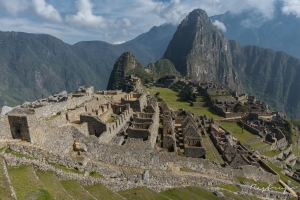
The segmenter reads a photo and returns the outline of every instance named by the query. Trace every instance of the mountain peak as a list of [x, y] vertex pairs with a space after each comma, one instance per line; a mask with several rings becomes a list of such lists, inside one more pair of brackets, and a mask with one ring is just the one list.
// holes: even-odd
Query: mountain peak
[[237, 88], [236, 83], [237, 79], [234, 77], [236, 73], [229, 67], [231, 62], [231, 54], [229, 50], [229, 41], [224, 36], [222, 32], [218, 30], [218, 28], [212, 24], [210, 19], [205, 11], [200, 9], [196, 9], [191, 12], [181, 23], [178, 27], [164, 55], [164, 58], [168, 59], [173, 63], [175, 67], [182, 75], [198, 81], [212, 81], [226, 84], [233, 88]]

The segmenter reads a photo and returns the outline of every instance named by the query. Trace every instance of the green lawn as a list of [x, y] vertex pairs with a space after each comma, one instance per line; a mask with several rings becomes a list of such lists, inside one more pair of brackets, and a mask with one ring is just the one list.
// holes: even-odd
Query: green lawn
[[32, 167], [33, 166], [22, 166], [20, 167], [7, 167], [8, 169], [9, 176], [18, 199], [42, 199], [40, 200], [54, 199], [51, 195], [42, 184], [36, 176]]
[[146, 90], [153, 96], [158, 92], [160, 93], [160, 95], [164, 101], [168, 104], [169, 107], [175, 110], [182, 108], [189, 111], [193, 112], [193, 113], [198, 115], [202, 115], [206, 114], [209, 118], [220, 118], [220, 116], [216, 114], [209, 111], [209, 107], [206, 107], [204, 106], [203, 97], [199, 96], [196, 103], [201, 105], [203, 106], [190, 106], [189, 102], [179, 101], [178, 93], [170, 89], [166, 88], [157, 88], [155, 89], [150, 89]]
[[220, 165], [224, 164], [224, 162], [221, 156], [214, 145], [211, 141], [209, 137], [207, 135], [206, 137], [202, 137], [203, 141], [203, 144], [206, 149], [206, 158], [210, 160], [211, 162], [216, 161], [216, 162], [222, 164]]
[[278, 155], [281, 153], [279, 151], [275, 150], [270, 150], [272, 151], [267, 151], [262, 153], [262, 155], [269, 157], [273, 157]]
[[164, 195], [167, 197], [168, 197], [173, 200], [219, 200], [219, 198], [214, 195], [211, 191], [206, 190], [202, 188], [189, 186], [189, 187], [174, 188], [160, 193]]
[[236, 185], [231, 185], [227, 184], [229, 185], [224, 185], [218, 187], [234, 192], [238, 192], [239, 190]]
[[63, 187], [74, 199], [79, 200], [88, 200], [94, 199], [80, 184], [76, 181], [60, 181], [60, 182]]
[[120, 195], [127, 199], [134, 200], [170, 200], [167, 198], [163, 195], [159, 193], [154, 192], [154, 191], [149, 189], [145, 187], [140, 187], [138, 188], [134, 188], [129, 190], [123, 191], [118, 192]]
[[260, 150], [271, 146], [271, 145], [264, 142], [257, 142], [259, 143], [255, 143], [250, 145], [252, 149], [256, 150]]
[[279, 183], [271, 184], [271, 186], [269, 183], [258, 181], [252, 180], [254, 179], [249, 179], [245, 177], [238, 177], [237, 180], [242, 184], [244, 183], [242, 182], [247, 182], [251, 184], [256, 185], [256, 187], [262, 188], [266, 188], [270, 185], [270, 190], [282, 192], [284, 191], [284, 187]]
[[235, 122], [218, 122], [218, 124], [222, 126], [224, 128], [232, 133], [234, 137], [235, 137], [243, 144], [248, 144], [248, 141], [259, 138], [261, 137], [258, 135], [253, 134], [248, 131], [244, 129], [242, 134], [242, 128]]
[[47, 171], [43, 171], [37, 170], [36, 173], [39, 179], [46, 188], [54, 198], [59, 199], [66, 199], [64, 200], [72, 199], [68, 194], [63, 188], [56, 176], [53, 172]]
[[103, 185], [101, 184], [94, 184], [96, 185], [88, 186], [84, 186], [85, 189], [96, 198], [100, 200], [120, 200], [122, 199], [119, 195], [108, 189]]
[[288, 179], [289, 180], [291, 181], [291, 185], [288, 186], [295, 188], [295, 192], [296, 191], [300, 192], [300, 183], [299, 183], [288, 177], [281, 172], [283, 170], [274, 164], [270, 162], [266, 162], [267, 165], [272, 168], [275, 172], [279, 174], [281, 180], [286, 183]]
[[113, 117], [110, 117], [107, 121], [107, 123], [110, 123], [114, 121], [115, 119], [115, 117], [111, 116]]
[[3, 161], [4, 161], [2, 157], [0, 157], [0, 192], [1, 196], [0, 199], [5, 199], [10, 200], [8, 199], [13, 199], [15, 198], [11, 197], [11, 194], [8, 180], [5, 174], [4, 168], [4, 164], [5, 165]]

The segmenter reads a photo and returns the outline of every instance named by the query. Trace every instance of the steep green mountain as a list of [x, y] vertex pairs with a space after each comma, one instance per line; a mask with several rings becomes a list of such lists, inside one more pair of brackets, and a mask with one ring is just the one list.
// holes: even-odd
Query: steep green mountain
[[176, 70], [174, 65], [173, 64], [173, 63], [166, 59], [160, 59], [155, 63], [151, 63], [146, 67], [146, 71], [154, 77], [159, 77], [157, 78], [167, 75], [173, 75], [177, 77], [181, 77], [181, 74]]
[[152, 82], [153, 78], [159, 78], [166, 75], [173, 75], [179, 77], [181, 76], [179, 72], [175, 69], [174, 65], [168, 60], [164, 59], [159, 60], [155, 63], [151, 63], [145, 68], [138, 62], [134, 55], [130, 52], [125, 52], [119, 57], [115, 63], [108, 82], [107, 89], [109, 90], [120, 89], [124, 89], [126, 84], [126, 80], [124, 79], [126, 75], [135, 75], [139, 77], [143, 83]]
[[130, 41], [119, 45], [114, 45], [99, 41], [81, 42], [74, 45], [69, 45], [54, 37], [44, 34], [32, 34], [13, 32], [0, 32], [0, 108], [4, 105], [13, 106], [23, 103], [25, 101], [31, 101], [40, 98], [47, 97], [51, 94], [58, 91], [65, 90], [69, 92], [76, 90], [78, 86], [86, 84], [94, 85], [96, 90], [105, 89], [112, 69], [115, 61], [122, 53], [129, 50], [135, 53], [139, 59], [145, 66], [150, 62], [154, 62], [161, 58], [167, 46], [168, 41], [170, 41], [175, 30], [174, 25], [166, 24], [161, 26], [152, 28], [149, 32], [145, 33]]
[[275, 109], [283, 111], [293, 118], [300, 118], [300, 93], [299, 91], [300, 81], [299, 77], [300, 73], [300, 60], [282, 52], [277, 52], [259, 47], [255, 46], [244, 46], [235, 41], [230, 41], [226, 39], [222, 32], [213, 26], [205, 11], [198, 9], [190, 13], [182, 22], [179, 26], [164, 55], [164, 58], [168, 58], [175, 65], [176, 69], [184, 75], [191, 77], [195, 80], [204, 81], [214, 81], [224, 83], [231, 87], [234, 86], [241, 92], [245, 92], [256, 96], [260, 99], [266, 102]]
[[231, 52], [229, 49], [229, 42], [219, 30], [212, 24], [205, 11], [198, 9], [190, 13], [181, 23], [178, 27], [164, 55], [164, 59], [169, 59], [175, 66], [178, 71], [184, 76], [186, 76], [195, 80], [211, 81], [215, 81], [229, 85], [230, 87], [238, 89], [239, 81], [237, 74], [232, 65], [232, 59]]
[[101, 79], [95, 74], [93, 69], [77, 56], [77, 54], [73, 51], [71, 46], [51, 36], [42, 34], [31, 34], [11, 32], [0, 32], [0, 104], [3, 105], [5, 101], [9, 105], [13, 105], [21, 102], [25, 100], [32, 100], [38, 98], [49, 96], [50, 91], [51, 93], [65, 89], [70, 91], [83, 84], [105, 84], [105, 80]]
[[300, 18], [295, 15], [287, 15], [282, 13], [282, 4], [279, 0], [276, 5], [274, 14], [272, 19], [267, 20], [261, 15], [252, 10], [245, 11], [239, 14], [235, 14], [228, 12], [224, 14], [220, 15], [212, 16], [211, 19], [213, 21], [217, 20], [223, 23], [226, 27], [226, 32], [224, 32], [225, 36], [229, 39], [236, 40], [244, 45], [255, 45], [263, 47], [272, 49], [278, 51], [283, 51], [295, 57], [300, 58]]

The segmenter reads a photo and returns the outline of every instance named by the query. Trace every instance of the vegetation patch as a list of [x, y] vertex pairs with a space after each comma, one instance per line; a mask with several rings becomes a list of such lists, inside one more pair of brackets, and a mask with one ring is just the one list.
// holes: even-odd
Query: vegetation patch
[[239, 190], [236, 185], [226, 184], [228, 185], [223, 185], [219, 187], [233, 192], [238, 192]]
[[12, 151], [12, 150], [7, 148], [5, 151], [5, 153], [8, 153], [13, 155], [19, 158], [22, 158], [33, 159], [31, 156], [23, 155], [14, 151]]
[[60, 181], [61, 184], [66, 191], [75, 199], [93, 200], [94, 200], [94, 198], [76, 181]]
[[5, 174], [3, 163], [4, 164], [3, 160], [4, 161], [2, 157], [0, 157], [0, 192], [1, 196], [0, 199], [14, 199], [11, 196], [11, 194], [8, 180]]
[[58, 164], [51, 164], [55, 167], [61, 169], [65, 171], [71, 172], [79, 174], [84, 174], [85, 172], [84, 171], [82, 172], [78, 171], [80, 170], [75, 169], [71, 169], [64, 166], [62, 166]]
[[32, 166], [11, 167], [7, 166], [8, 170], [9, 176], [18, 199], [41, 199], [45, 200], [54, 198], [51, 195], [42, 184], [36, 176], [32, 167]]
[[101, 174], [100, 176], [97, 172], [93, 171], [89, 173], [89, 176], [96, 178], [101, 178]]
[[[201, 96], [197, 96], [197, 105], [201, 103], [202, 103], [201, 106], [195, 106], [191, 107], [189, 102], [183, 101], [181, 101], [179, 95], [178, 97], [178, 92], [176, 92], [168, 88], [156, 88], [154, 89], [148, 89], [147, 91], [153, 96], [158, 92], [159, 92], [159, 96], [167, 103], [169, 107], [175, 110], [182, 108], [189, 111], [193, 112], [194, 114], [201, 115], [206, 115], [210, 118], [220, 118], [220, 116], [210, 111], [209, 107], [205, 106], [205, 104], [203, 101], [203, 97]], [[199, 97], [199, 101], [198, 103], [198, 99]], [[194, 105], [196, 105], [195, 102]]]
[[119, 195], [108, 189], [103, 185], [101, 184], [94, 184], [96, 185], [88, 186], [84, 186], [85, 191], [86, 190], [92, 195], [96, 198], [100, 200], [119, 200], [124, 199], [119, 196]]
[[262, 153], [262, 155], [269, 157], [273, 157], [278, 155], [281, 153], [279, 151], [275, 150], [270, 150], [272, 151], [267, 151]]
[[154, 191], [149, 189], [145, 187], [137, 187], [139, 188], [134, 188], [132, 189], [119, 192], [118, 193], [122, 196], [127, 199], [142, 200], [170, 200], [159, 193], [154, 192]]
[[248, 144], [248, 141], [256, 139], [261, 137], [258, 135], [254, 134], [244, 129], [242, 132], [242, 127], [241, 127], [235, 122], [218, 122], [218, 124], [222, 126], [224, 128], [232, 133], [234, 137], [235, 137], [243, 144]]
[[246, 182], [250, 183], [249, 184], [259, 188], [268, 188], [269, 186], [270, 190], [282, 192], [284, 191], [284, 187], [279, 183], [271, 184], [264, 182], [258, 181], [252, 180], [254, 179], [249, 179], [245, 177], [238, 177], [237, 180], [242, 184]]
[[197, 200], [219, 200], [219, 198], [214, 195], [211, 191], [202, 188], [190, 186], [188, 187], [174, 188], [160, 193], [167, 197], [174, 200], [186, 200], [190, 199]]
[[37, 170], [36, 173], [39, 179], [46, 188], [54, 198], [59, 199], [64, 199], [69, 200], [67, 199], [72, 199], [68, 194], [63, 188], [56, 176], [53, 172], [49, 171], [43, 171]]

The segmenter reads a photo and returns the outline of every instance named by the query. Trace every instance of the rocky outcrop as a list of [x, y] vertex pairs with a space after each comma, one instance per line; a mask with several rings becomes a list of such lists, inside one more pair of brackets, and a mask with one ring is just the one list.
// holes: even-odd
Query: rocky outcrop
[[204, 10], [198, 9], [191, 12], [181, 23], [178, 27], [164, 55], [164, 58], [169, 59], [175, 66], [178, 71], [184, 76], [190, 77], [194, 80], [209, 81], [213, 81], [223, 83], [230, 86], [232, 88], [238, 89], [239, 81], [236, 71], [232, 66], [232, 58], [229, 41], [224, 37], [223, 33], [218, 30], [218, 28], [213, 25]]
[[299, 77], [300, 73], [300, 59], [294, 58], [282, 52], [277, 52], [255, 46], [243, 46], [237, 42], [226, 39], [223, 34], [211, 21], [203, 10], [198, 9], [191, 12], [181, 23], [178, 27], [163, 57], [169, 59], [175, 66], [178, 71], [183, 75], [198, 81], [212, 81], [222, 83], [227, 85], [231, 88], [254, 95], [275, 109], [283, 111], [293, 118], [300, 118], [300, 94], [299, 89], [300, 81]]

